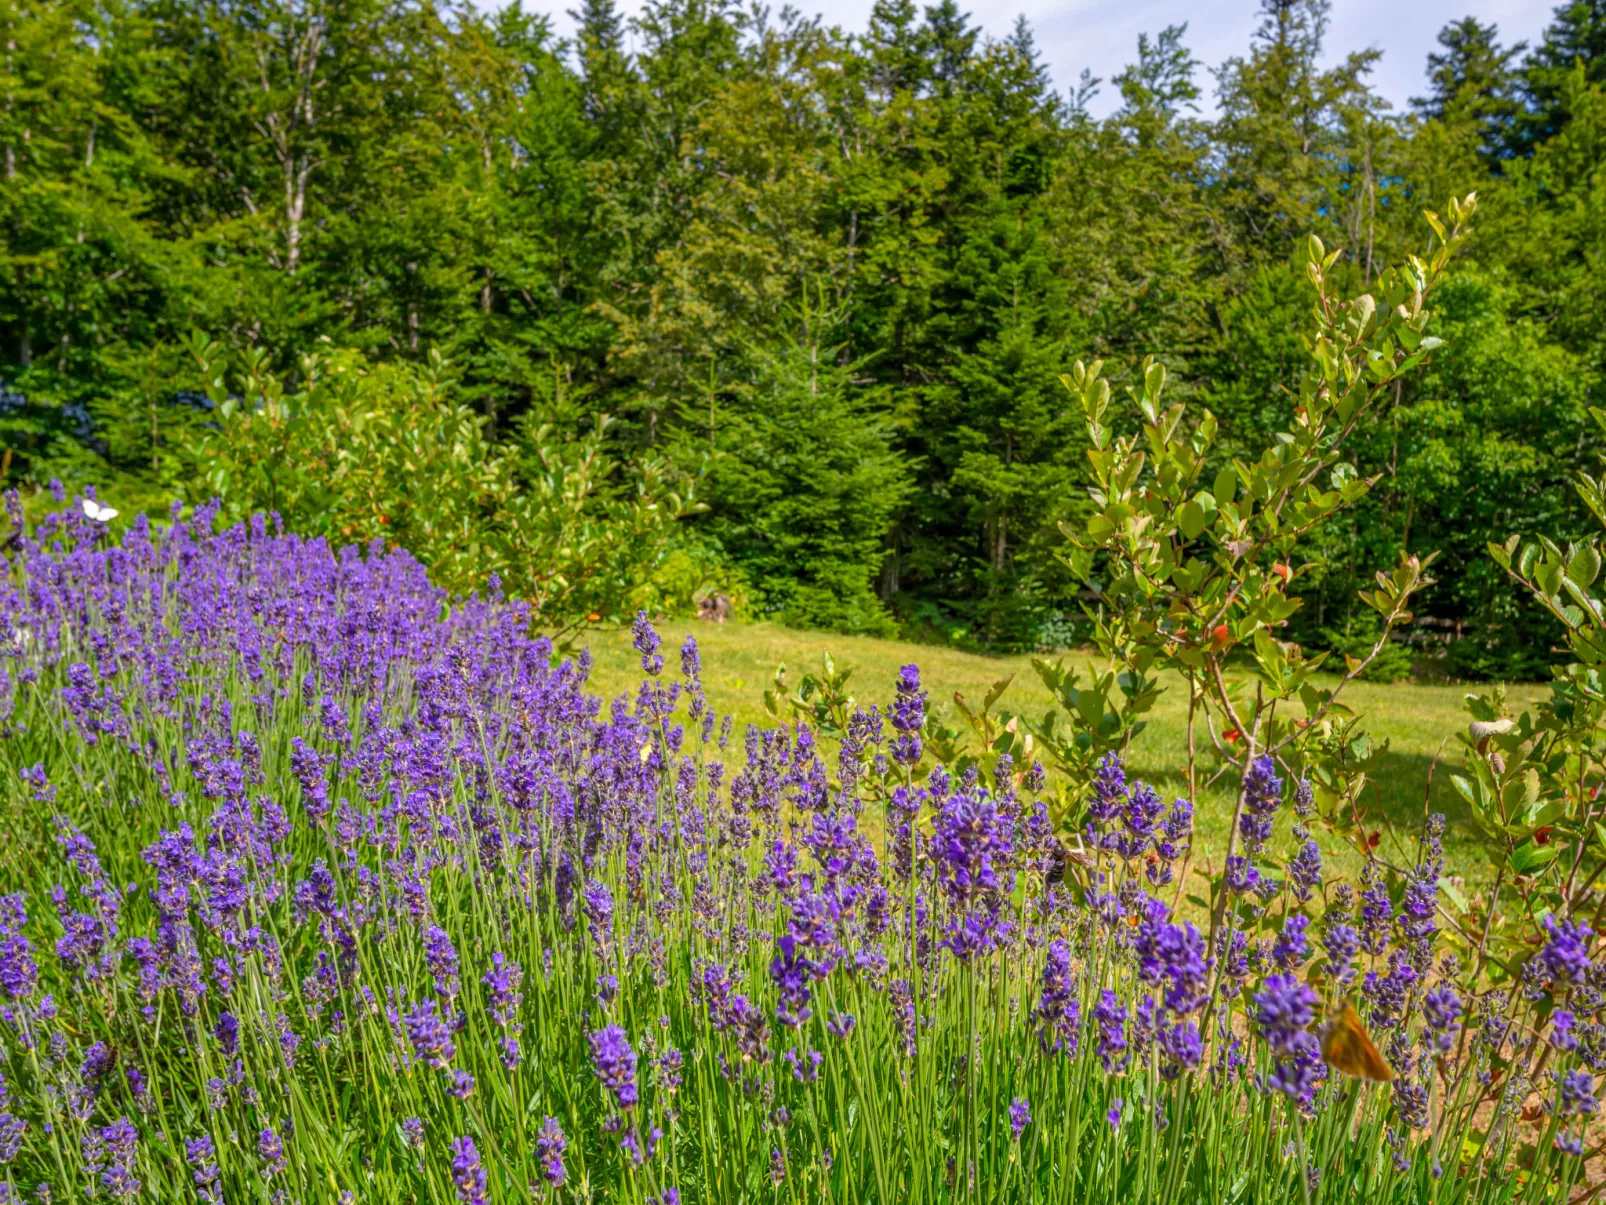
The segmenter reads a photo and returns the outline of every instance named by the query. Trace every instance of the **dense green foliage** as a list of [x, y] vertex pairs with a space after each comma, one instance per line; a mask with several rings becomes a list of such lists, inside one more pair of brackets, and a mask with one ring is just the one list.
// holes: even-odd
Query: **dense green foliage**
[[[1375, 490], [1302, 551], [1308, 601], [1290, 633], [1309, 647], [1370, 648], [1378, 627], [1353, 600], [1372, 569], [1442, 548], [1409, 638], [1450, 645], [1452, 667], [1470, 675], [1532, 672], [1555, 633], [1513, 601], [1482, 547], [1517, 530], [1571, 539], [1589, 518], [1565, 479], [1600, 440], [1587, 409], [1602, 402], [1602, 148], [1606, 146], [1606, 38], [1598, 4], [1563, 4], [1537, 46], [1516, 54], [1472, 18], [1447, 26], [1411, 113], [1392, 113], [1368, 85], [1372, 51], [1323, 67], [1324, 0], [1266, 0], [1264, 24], [1246, 52], [1205, 74], [1177, 28], [1141, 39], [1110, 117], [1089, 115], [1088, 88], [1057, 96], [1025, 28], [988, 43], [953, 3], [878, 2], [862, 35], [700, 0], [652, 2], [629, 29], [609, 0], [586, 2], [574, 45], [517, 5], [494, 14], [401, 0], [130, 0], [6, 0], [0, 198], [0, 433], [11, 483], [100, 483], [125, 510], [232, 488], [239, 510], [285, 502], [220, 474], [205, 452], [241, 457], [233, 431], [195, 403], [210, 386], [190, 350], [197, 329], [231, 353], [221, 395], [252, 396], [244, 364], [258, 363], [308, 404], [317, 443], [339, 447], [349, 419], [316, 407], [303, 358], [316, 350], [397, 389], [403, 411], [427, 377], [444, 433], [400, 457], [373, 514], [440, 503], [475, 547], [518, 505], [539, 536], [457, 566], [455, 585], [495, 570], [562, 620], [643, 600], [639, 580], [588, 595], [534, 581], [538, 559], [557, 555], [562, 579], [586, 571], [561, 532], [611, 530], [613, 514], [679, 512], [691, 477], [706, 512], [601, 555], [648, 567], [666, 598], [714, 588], [786, 621], [1008, 648], [1063, 643], [1082, 619], [1076, 584], [1056, 559], [1060, 524], [1088, 514], [1083, 415], [1058, 381], [1076, 359], [1101, 359], [1118, 388], [1159, 348], [1173, 394], [1220, 421], [1207, 475], [1287, 428], [1312, 296], [1303, 261], [1307, 233], [1342, 252], [1330, 274], [1352, 294], [1422, 243], [1418, 212], [1476, 190], [1479, 228], [1435, 308], [1443, 352], [1400, 386], [1351, 449]], [[552, 519], [532, 483], [595, 452], [610, 467], [576, 511]], [[365, 538], [374, 532], [309, 495], [291, 525]], [[495, 485], [457, 489], [464, 440], [482, 441]], [[1219, 115], [1200, 116], [1210, 86]]]

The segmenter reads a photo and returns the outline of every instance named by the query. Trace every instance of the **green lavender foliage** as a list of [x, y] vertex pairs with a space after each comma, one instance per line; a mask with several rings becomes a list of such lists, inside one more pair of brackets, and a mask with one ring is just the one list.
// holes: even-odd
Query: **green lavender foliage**
[[[587, 700], [585, 661], [556, 664], [518, 605], [447, 602], [404, 553], [336, 554], [258, 526], [212, 534], [215, 510], [161, 533], [137, 525], [118, 546], [76, 505], [21, 542], [5, 602], [13, 633], [5, 739], [4, 976], [3, 1183], [68, 1199], [414, 1201], [710, 1201], [1536, 1201], [1566, 1198], [1582, 1163], [1556, 1146], [1594, 1084], [1551, 1009], [1593, 1009], [1588, 932], [1551, 934], [1522, 993], [1482, 991], [1433, 954], [1437, 819], [1404, 879], [1374, 864], [1363, 900], [1329, 893], [1324, 933], [1346, 916], [1369, 943], [1363, 956], [1259, 951], [1251, 971], [1235, 938], [1295, 930], [1309, 909], [1292, 885], [1239, 898], [1227, 912], [1222, 964], [1205, 964], [1192, 926], [1163, 920], [1173, 888], [1158, 880], [1190, 843], [1185, 802], [1168, 808], [1167, 847], [1137, 838], [1156, 799], [1108, 759], [1098, 771], [1102, 813], [1088, 863], [1059, 860], [1038, 806], [1039, 770], [994, 762], [990, 783], [946, 774], [921, 747], [925, 705], [913, 666], [893, 686], [887, 731], [858, 714], [829, 750], [804, 726], [747, 735], [745, 761], [700, 697], [695, 644], [667, 669], [645, 616], [635, 626], [646, 678], [635, 699]], [[1392, 1091], [1306, 1064], [1305, 1090], [1279, 1091], [1268, 1077], [1294, 1075], [1265, 1012], [1289, 991], [1270, 958], [1339, 983], [1376, 968], [1395, 986], [1366, 998], [1402, 1083]], [[1159, 1045], [1140, 1019], [1166, 984], [1183, 988], [1158, 1019], [1203, 1030], [1204, 1050]], [[1269, 764], [1253, 769], [1259, 817], [1283, 802]], [[449, 1033], [408, 1023], [421, 1001], [455, 1022]], [[1519, 1122], [1530, 1089], [1557, 1111]], [[497, 953], [523, 969], [517, 984], [495, 980]], [[565, 1135], [561, 1183], [551, 1163], [553, 1128]], [[797, 953], [821, 964], [798, 978], [784, 968]], [[1288, 1023], [1314, 1043], [1313, 1017]]]

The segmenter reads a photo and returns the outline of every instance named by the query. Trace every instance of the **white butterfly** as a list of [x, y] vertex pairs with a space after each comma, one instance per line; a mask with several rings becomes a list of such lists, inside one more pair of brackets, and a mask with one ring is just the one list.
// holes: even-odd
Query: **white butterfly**
[[81, 501], [84, 514], [92, 520], [101, 523], [106, 523], [117, 516], [119, 512], [116, 508], [102, 505], [91, 499], [86, 498]]

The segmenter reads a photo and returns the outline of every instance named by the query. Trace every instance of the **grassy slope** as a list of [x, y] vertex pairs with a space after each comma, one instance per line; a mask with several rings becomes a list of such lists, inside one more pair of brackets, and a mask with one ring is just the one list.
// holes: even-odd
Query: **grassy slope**
[[[703, 650], [704, 682], [716, 709], [734, 714], [738, 734], [747, 723], [770, 724], [761, 699], [778, 663], [785, 662], [794, 686], [804, 672], [818, 669], [821, 653], [830, 650], [840, 667], [854, 667], [853, 687], [861, 702], [886, 701], [899, 665], [917, 661], [935, 707], [952, 711], [955, 690], [977, 702], [990, 684], [1011, 673], [1016, 676], [997, 707], [1038, 717], [1053, 704], [1026, 657], [986, 657], [940, 648], [861, 637], [795, 631], [769, 624], [668, 623], [660, 626], [669, 665], [686, 634], [695, 634]], [[1485, 867], [1474, 835], [1459, 821], [1465, 812], [1448, 776], [1461, 765], [1460, 745], [1452, 738], [1465, 727], [1461, 686], [1357, 683], [1346, 689], [1346, 702], [1365, 717], [1367, 730], [1390, 745], [1368, 805], [1369, 815], [1398, 839], [1406, 839], [1420, 821], [1430, 765], [1442, 742], [1451, 737], [1434, 777], [1431, 802], [1451, 820], [1446, 845], [1452, 871], [1478, 881]], [[1132, 772], [1176, 791], [1185, 765], [1185, 694], [1171, 689], [1163, 695], [1150, 724], [1134, 746]], [[606, 697], [632, 689], [641, 676], [628, 630], [596, 633], [590, 641], [595, 662], [594, 683]], [[1230, 800], [1222, 790], [1201, 799], [1201, 837], [1219, 848], [1230, 814]], [[1542, 696], [1543, 687], [1527, 685], [1510, 690], [1511, 705], [1517, 710]], [[1345, 866], [1355, 864], [1334, 837], [1317, 834], [1324, 852]], [[1394, 847], [1397, 857], [1410, 858], [1408, 848]]]

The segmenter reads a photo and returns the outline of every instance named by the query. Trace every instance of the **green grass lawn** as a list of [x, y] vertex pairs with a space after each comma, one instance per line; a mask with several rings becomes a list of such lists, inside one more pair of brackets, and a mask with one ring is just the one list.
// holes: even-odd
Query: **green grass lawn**
[[[711, 624], [691, 622], [659, 624], [668, 665], [676, 665], [675, 652], [687, 634], [695, 635], [703, 651], [703, 677], [710, 700], [720, 712], [733, 714], [738, 735], [747, 723], [772, 724], [762, 701], [778, 663], [785, 663], [793, 687], [807, 671], [817, 671], [824, 651], [855, 672], [850, 685], [861, 704], [888, 701], [899, 665], [918, 662], [935, 711], [946, 712], [950, 727], [959, 727], [952, 699], [956, 691], [975, 703], [1000, 678], [1015, 676], [996, 707], [1038, 718], [1054, 704], [1025, 656], [992, 657], [888, 640], [791, 630], [773, 624]], [[1392, 860], [1411, 858], [1411, 837], [1424, 814], [1425, 793], [1434, 756], [1443, 747], [1428, 803], [1450, 820], [1445, 845], [1451, 871], [1475, 884], [1485, 877], [1487, 862], [1449, 778], [1461, 766], [1462, 748], [1455, 735], [1466, 730], [1461, 698], [1470, 686], [1353, 683], [1343, 697], [1364, 718], [1367, 730], [1390, 746], [1366, 800], [1369, 818], [1384, 835], [1384, 851]], [[1184, 781], [1186, 696], [1180, 688], [1166, 691], [1133, 749], [1131, 772], [1166, 790], [1176, 791]], [[633, 689], [641, 675], [628, 630], [595, 633], [589, 641], [595, 661], [594, 684], [607, 697]], [[1225, 783], [1199, 800], [1201, 849], [1222, 847], [1231, 809], [1231, 793]], [[1317, 833], [1323, 851], [1341, 867], [1353, 869], [1358, 861], [1333, 834]], [[1544, 686], [1523, 683], [1508, 690], [1513, 709], [1518, 712], [1544, 695]]]

